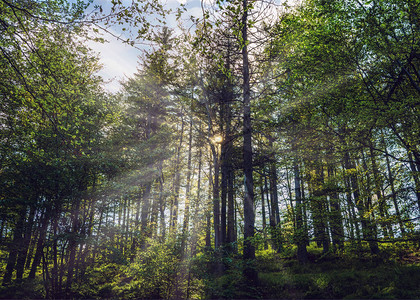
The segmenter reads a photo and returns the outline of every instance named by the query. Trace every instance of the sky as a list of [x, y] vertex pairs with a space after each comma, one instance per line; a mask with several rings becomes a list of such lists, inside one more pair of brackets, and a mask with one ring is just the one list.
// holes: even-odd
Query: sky
[[[121, 87], [120, 82], [133, 76], [137, 69], [139, 61], [139, 57], [144, 53], [144, 47], [140, 44], [135, 47], [126, 44], [112, 36], [111, 34], [103, 33], [102, 37], [108, 42], [102, 43], [91, 41], [88, 42], [89, 47], [99, 56], [103, 69], [97, 74], [103, 77], [105, 81], [104, 88], [106, 91], [114, 93], [119, 91], [120, 87]], [[186, 15], [181, 18], [183, 19], [188, 19], [191, 14], [197, 17], [201, 17], [201, 2], [197, 0], [167, 0], [165, 7], [176, 8], [181, 4], [185, 4], [187, 9]], [[93, 9], [93, 5], [100, 5], [104, 7], [104, 11], [110, 7], [110, 1], [104, 0], [96, 0], [88, 9]], [[177, 21], [174, 13], [167, 17], [167, 25], [169, 28], [173, 28], [177, 27]], [[110, 28], [109, 31], [114, 34], [120, 35], [118, 28]], [[206, 2], [212, 0], [205, 0]], [[138, 48], [143, 48], [142, 50]]]
[[[119, 91], [121, 87], [120, 82], [133, 76], [137, 69], [139, 58], [144, 52], [137, 48], [144, 48], [144, 46], [138, 45], [135, 47], [125, 44], [109, 34], [104, 33], [102, 37], [108, 41], [105, 43], [89, 42], [89, 47], [98, 54], [103, 68], [98, 74], [105, 79], [104, 89], [109, 92], [115, 93]], [[201, 0], [166, 0], [165, 7], [175, 9], [182, 3], [188, 9], [182, 19], [187, 22], [192, 14], [195, 17], [202, 17]], [[88, 9], [93, 9], [94, 5], [101, 5], [105, 11], [111, 7], [110, 0], [95, 0]], [[170, 28], [177, 28], [177, 23], [175, 14], [167, 16], [167, 26]], [[110, 28], [109, 31], [117, 35], [120, 34], [118, 28]], [[209, 5], [213, 4], [215, 0], [203, 0], [205, 5]], [[130, 4], [132, 0], [123, 0], [123, 2]], [[298, 0], [289, 0], [288, 3], [297, 1]], [[282, 2], [288, 0], [276, 0]]]

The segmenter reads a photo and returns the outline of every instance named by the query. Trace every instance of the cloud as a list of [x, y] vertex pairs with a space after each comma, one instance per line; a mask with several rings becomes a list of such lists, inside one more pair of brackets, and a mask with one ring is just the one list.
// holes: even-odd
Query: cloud
[[188, 15], [193, 16], [196, 18], [202, 18], [203, 16], [203, 12], [201, 7], [194, 7], [188, 10]]
[[214, 0], [203, 0], [204, 4], [207, 6], [211, 6], [215, 5], [216, 1]]
[[88, 45], [94, 52], [98, 53], [100, 59], [100, 63], [103, 65], [103, 69], [97, 74], [103, 77], [106, 82], [107, 82], [104, 87], [108, 92], [117, 92], [120, 88], [119, 81], [127, 77], [131, 77], [136, 72], [138, 63], [138, 57], [141, 51], [137, 49], [121, 42], [112, 37], [105, 36], [110, 42], [102, 43], [90, 41], [89, 40]]
[[166, 3], [171, 6], [172, 5], [177, 3], [181, 4], [185, 4], [190, 0], [167, 0], [167, 2]]

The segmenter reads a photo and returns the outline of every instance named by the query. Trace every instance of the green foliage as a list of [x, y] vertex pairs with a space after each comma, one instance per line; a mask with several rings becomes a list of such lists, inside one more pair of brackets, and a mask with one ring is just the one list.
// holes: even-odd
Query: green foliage
[[[241, 85], [239, 53], [250, 41], [243, 39], [242, 12], [256, 10], [254, 1], [217, 1], [223, 17], [210, 24], [210, 12], [206, 12], [195, 43], [202, 56], [185, 46], [181, 58], [174, 55], [177, 41], [166, 27], [152, 38], [159, 46], [145, 55], [145, 60], [134, 77], [126, 81], [121, 95], [111, 96], [102, 91], [100, 78], [95, 75], [99, 68], [98, 60], [80, 40], [85, 34], [82, 19], [84, 1], [0, 1], [0, 193], [1, 238], [0, 269], [6, 280], [0, 290], [1, 297], [14, 298], [253, 298], [419, 298], [419, 240], [417, 211], [419, 147], [419, 5], [410, 0], [336, 1], [307, 0], [301, 7], [282, 16], [274, 28], [264, 25], [271, 36], [270, 46], [260, 41], [269, 60], [252, 69], [252, 112], [255, 176], [267, 177], [270, 187], [288, 190], [278, 226], [274, 229], [268, 226], [246, 241], [257, 249], [256, 260], [243, 260], [244, 240], [240, 238], [226, 248], [200, 250], [194, 241], [204, 241], [199, 219], [207, 215], [207, 189], [213, 188], [214, 204], [219, 198], [211, 160], [218, 161], [216, 147], [212, 144], [213, 158], [204, 145], [206, 126], [209, 134], [219, 132], [232, 141], [222, 141], [220, 152], [233, 156], [221, 158], [222, 165], [231, 158], [228, 175], [233, 182], [227, 194], [239, 199], [244, 193], [239, 186], [241, 157], [239, 149], [242, 110]], [[163, 6], [155, 1], [134, 1], [130, 8], [115, 0], [111, 10], [124, 32], [130, 23], [140, 36], [148, 35], [151, 25], [142, 14], [149, 9], [164, 14]], [[307, 247], [309, 263], [296, 262], [297, 250], [311, 235], [327, 244], [322, 250], [313, 242]], [[187, 179], [183, 176], [186, 123], [183, 112], [189, 112], [191, 145]], [[238, 202], [234, 204], [237, 232], [249, 230], [239, 220], [247, 219]], [[259, 286], [250, 286], [242, 274], [249, 269], [259, 271]], [[183, 207], [185, 224], [182, 235], [177, 235], [178, 225], [172, 220], [167, 234], [167, 215], [179, 220]], [[36, 280], [25, 279], [31, 266], [22, 267], [26, 260], [32, 262], [38, 252]], [[302, 199], [294, 199], [291, 174], [291, 165], [295, 170], [295, 182], [301, 181]], [[355, 225], [359, 225], [362, 240], [355, 241]], [[262, 190], [273, 204], [275, 192]], [[249, 18], [246, 27], [257, 29], [255, 21]], [[266, 249], [268, 235], [274, 247], [282, 249]], [[379, 244], [379, 251], [372, 251], [371, 243]], [[192, 169], [198, 166], [201, 181]], [[20, 264], [24, 279], [18, 278]], [[328, 250], [331, 235], [334, 247]], [[126, 42], [134, 44], [132, 35]], [[193, 189], [199, 190], [194, 200]]]
[[41, 279], [37, 279], [35, 280], [25, 280], [21, 282], [12, 284], [7, 286], [0, 286], [0, 299], [45, 299], [46, 294], [43, 283]]
[[[244, 267], [242, 258], [237, 254], [230, 252], [226, 252], [222, 249], [215, 251], [208, 249], [191, 259], [191, 275], [197, 278], [201, 283], [201, 293], [197, 294], [204, 298], [221, 298], [225, 299], [240, 298], [253, 298], [259, 292], [252, 287], [250, 287], [247, 283], [243, 275], [243, 271]], [[253, 264], [256, 262], [250, 262]]]
[[119, 276], [113, 288], [114, 294], [126, 299], [130, 298], [153, 298], [168, 299], [172, 297], [175, 291], [177, 280], [177, 276], [180, 270], [180, 262], [178, 257], [176, 248], [174, 244], [166, 243], [162, 244], [150, 241], [152, 244], [145, 249], [138, 252], [133, 262], [128, 265]]
[[[115, 261], [114, 255], [119, 252], [119, 257], [117, 262], [104, 262], [97, 265], [99, 266], [89, 266], [84, 273], [83, 280], [74, 283], [72, 287], [73, 295], [82, 298], [113, 298], [115, 297], [127, 299], [168, 299], [172, 298], [180, 284], [184, 284], [179, 278], [180, 271], [182, 264], [179, 259], [179, 254], [178, 247], [173, 243], [160, 243], [149, 240], [150, 244], [146, 247], [138, 251], [134, 259], [129, 264], [117, 249], [110, 249], [111, 256], [106, 259]], [[197, 282], [193, 282], [192, 286], [197, 285]]]
[[84, 278], [84, 280], [73, 285], [72, 288], [75, 295], [80, 298], [107, 298], [112, 297], [116, 294], [113, 289], [120, 275], [124, 270], [122, 266], [117, 264], [111, 263], [105, 263], [97, 267], [91, 266], [87, 269]]
[[[420, 279], [419, 271], [420, 265], [407, 265], [386, 260], [379, 261], [373, 258], [365, 258], [368, 260], [362, 260], [358, 257], [353, 257], [346, 254], [340, 257], [331, 257], [326, 260], [302, 265], [293, 260], [287, 261], [282, 261], [273, 254], [271, 260], [281, 264], [278, 268], [260, 272], [259, 277], [261, 290], [264, 298], [285, 298], [289, 299], [312, 298], [347, 298], [351, 299], [358, 298], [417, 298], [420, 292], [419, 286], [414, 283]], [[271, 259], [265, 254], [261, 258], [267, 262]]]
[[275, 250], [271, 249], [266, 249], [268, 250], [260, 250], [256, 252], [257, 264], [256, 262], [258, 272], [268, 272], [272, 273], [281, 271], [283, 268], [283, 261], [281, 256], [284, 252], [282, 250], [281, 254], [278, 254]]

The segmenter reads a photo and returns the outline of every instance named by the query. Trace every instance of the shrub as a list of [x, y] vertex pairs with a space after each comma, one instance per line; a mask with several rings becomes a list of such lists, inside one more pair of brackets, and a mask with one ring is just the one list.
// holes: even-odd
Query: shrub
[[178, 257], [176, 249], [173, 244], [167, 243], [162, 244], [157, 242], [151, 242], [150, 246], [139, 252], [133, 262], [127, 266], [118, 282], [114, 287], [115, 294], [119, 297], [126, 298], [150, 298], [169, 299], [175, 293], [175, 286], [180, 267], [180, 261]]

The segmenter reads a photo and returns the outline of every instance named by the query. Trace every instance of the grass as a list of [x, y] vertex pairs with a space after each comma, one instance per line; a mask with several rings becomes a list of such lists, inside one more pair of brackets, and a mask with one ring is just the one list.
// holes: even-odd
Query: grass
[[[385, 250], [381, 256], [369, 256], [357, 257], [353, 255], [336, 255], [330, 254], [322, 257], [320, 249], [310, 248], [310, 264], [300, 265], [294, 257], [285, 258], [275, 253], [261, 252], [257, 257], [259, 269], [259, 288], [261, 292], [261, 298], [276, 299], [385, 299], [420, 299], [420, 264], [411, 257], [418, 257], [416, 253], [411, 252], [397, 258], [390, 258]], [[407, 256], [412, 260], [406, 260]]]
[[[215, 256], [211, 253], [198, 255], [192, 263], [189, 297], [195, 299], [330, 299], [420, 299], [420, 250], [408, 245], [382, 245], [380, 255], [372, 256], [367, 247], [355, 250], [347, 246], [345, 252], [338, 254], [329, 253], [323, 256], [321, 249], [312, 243], [308, 248], [310, 262], [303, 265], [296, 260], [296, 247], [290, 246], [279, 254], [271, 250], [258, 250], [255, 265], [260, 276], [257, 286], [252, 286], [243, 278], [241, 254], [225, 257]], [[140, 288], [145, 288], [141, 281], [133, 282], [133, 290], [124, 278], [132, 278], [137, 272], [127, 275], [121, 265], [109, 264], [94, 268], [86, 273], [87, 278], [74, 287], [75, 298], [144, 298], [145, 293], [135, 292]], [[15, 299], [39, 299], [45, 297], [42, 278], [38, 277], [34, 281], [25, 279], [20, 283], [15, 283], [9, 286], [0, 286], [0, 298]], [[216, 272], [219, 268], [223, 271]]]

